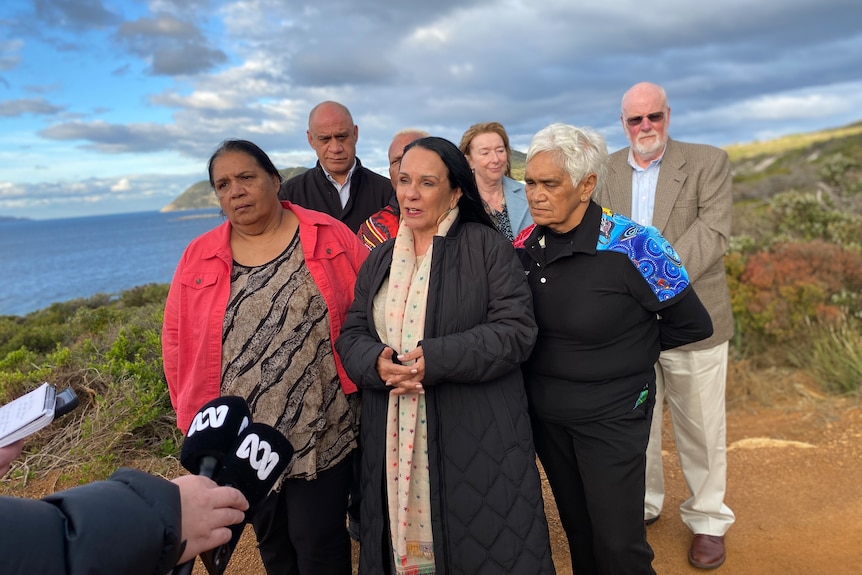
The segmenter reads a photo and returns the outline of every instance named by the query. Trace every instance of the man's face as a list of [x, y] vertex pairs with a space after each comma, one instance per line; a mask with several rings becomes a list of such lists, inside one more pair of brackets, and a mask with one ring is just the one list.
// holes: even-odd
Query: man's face
[[333, 176], [346, 176], [354, 164], [356, 153], [356, 143], [358, 139], [358, 127], [351, 122], [350, 118], [337, 108], [324, 106], [317, 110], [309, 123], [307, 134], [309, 143], [314, 150], [323, 168]]
[[404, 148], [415, 140], [422, 136], [415, 134], [400, 134], [393, 138], [388, 151], [389, 169], [389, 175], [393, 188], [397, 188], [397, 180], [400, 163], [404, 153]]
[[668, 138], [668, 129], [670, 121], [670, 110], [663, 98], [661, 92], [648, 86], [638, 89], [634, 89], [627, 94], [623, 102], [621, 120], [623, 128], [630, 143], [636, 160], [643, 165], [647, 164], [658, 157], [664, 151]]

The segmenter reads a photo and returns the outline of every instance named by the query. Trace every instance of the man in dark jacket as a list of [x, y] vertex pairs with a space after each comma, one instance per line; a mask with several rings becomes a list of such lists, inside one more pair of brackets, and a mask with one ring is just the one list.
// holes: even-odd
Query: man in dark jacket
[[[39, 500], [0, 496], [0, 539], [3, 549], [0, 565], [4, 575], [45, 573], [64, 575], [107, 573], [122, 573], [126, 575], [165, 573], [175, 565], [186, 562], [200, 553], [229, 541], [232, 533], [227, 526], [242, 522], [249, 504], [239, 490], [229, 487], [220, 487], [204, 476], [186, 475], [170, 481], [136, 470], [121, 469], [106, 480], [62, 491]], [[8, 469], [8, 465], [20, 452], [21, 442], [0, 449], [0, 477]]]
[[394, 193], [389, 179], [363, 167], [356, 155], [356, 145], [358, 138], [358, 127], [354, 124], [349, 110], [341, 104], [333, 101], [325, 101], [314, 107], [309, 116], [307, 135], [309, 143], [319, 159], [315, 167], [284, 182], [279, 193], [280, 199], [290, 201], [301, 206], [326, 213], [340, 220], [355, 233], [367, 218], [388, 204]]

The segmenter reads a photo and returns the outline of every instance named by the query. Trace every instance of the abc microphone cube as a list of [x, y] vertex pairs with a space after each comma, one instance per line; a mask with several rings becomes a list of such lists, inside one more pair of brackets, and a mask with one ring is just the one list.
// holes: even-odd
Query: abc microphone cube
[[239, 435], [252, 422], [248, 404], [244, 398], [236, 396], [223, 396], [212, 400], [204, 405], [194, 416], [182, 445], [180, 457], [181, 465], [192, 473], [205, 476], [214, 479], [227, 453], [235, 444]]

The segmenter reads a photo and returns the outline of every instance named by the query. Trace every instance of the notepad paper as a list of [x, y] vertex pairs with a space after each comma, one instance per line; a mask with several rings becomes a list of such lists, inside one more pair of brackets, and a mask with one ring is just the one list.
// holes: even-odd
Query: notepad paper
[[0, 407], [0, 448], [13, 443], [45, 427], [54, 419], [56, 388], [47, 382], [32, 391]]

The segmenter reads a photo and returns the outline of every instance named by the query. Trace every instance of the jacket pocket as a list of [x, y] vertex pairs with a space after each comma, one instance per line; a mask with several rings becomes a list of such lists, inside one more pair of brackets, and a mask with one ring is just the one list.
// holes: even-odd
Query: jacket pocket
[[179, 279], [180, 283], [185, 287], [197, 290], [212, 286], [216, 284], [218, 280], [218, 274], [214, 273], [208, 273], [186, 272], [181, 275]]

